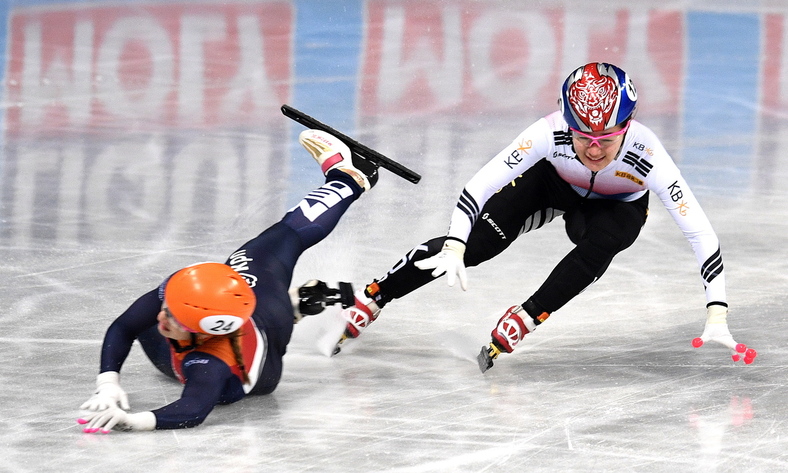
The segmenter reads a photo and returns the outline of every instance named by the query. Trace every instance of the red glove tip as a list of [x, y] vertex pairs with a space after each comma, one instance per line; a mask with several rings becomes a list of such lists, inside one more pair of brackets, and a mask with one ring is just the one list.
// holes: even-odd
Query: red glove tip
[[746, 345], [742, 343], [740, 343], [735, 346], [735, 351], [739, 353], [745, 353], [745, 352], [747, 349]]
[[741, 358], [742, 357], [738, 354], [733, 354], [732, 357], [733, 362], [738, 362]]
[[701, 347], [704, 343], [702, 339], [699, 337], [692, 339], [692, 346], [696, 348], [697, 348]]

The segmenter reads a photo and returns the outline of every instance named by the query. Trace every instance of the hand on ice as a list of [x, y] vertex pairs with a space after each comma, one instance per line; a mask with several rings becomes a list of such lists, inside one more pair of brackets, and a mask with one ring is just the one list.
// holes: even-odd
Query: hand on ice
[[129, 431], [139, 431], [154, 430], [156, 425], [156, 419], [154, 414], [148, 411], [134, 414], [128, 413], [116, 406], [100, 411], [91, 413], [77, 420], [78, 423], [84, 426], [83, 432], [88, 433], [96, 433], [98, 432], [106, 434], [112, 430]]
[[745, 344], [736, 342], [730, 333], [727, 322], [727, 307], [716, 305], [710, 305], [707, 309], [707, 321], [702, 335], [692, 340], [693, 347], [698, 348], [708, 341], [713, 341], [722, 344], [731, 350], [732, 361], [736, 362], [743, 359], [745, 364], [751, 364], [757, 356], [757, 352], [753, 348], [748, 348]]
[[107, 371], [98, 375], [96, 381], [96, 390], [89, 400], [81, 405], [80, 409], [95, 411], [102, 411], [114, 406], [127, 410], [130, 408], [127, 395], [119, 384], [119, 373], [112, 371]]

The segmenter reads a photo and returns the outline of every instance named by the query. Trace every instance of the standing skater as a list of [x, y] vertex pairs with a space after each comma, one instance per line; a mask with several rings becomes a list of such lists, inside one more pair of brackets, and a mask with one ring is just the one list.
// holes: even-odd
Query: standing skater
[[728, 329], [724, 271], [718, 237], [680, 172], [654, 133], [634, 118], [637, 102], [636, 89], [626, 73], [612, 64], [590, 63], [573, 71], [562, 86], [558, 110], [531, 125], [475, 174], [463, 189], [451, 217], [448, 234], [416, 246], [384, 276], [356, 292], [356, 305], [342, 312], [348, 321], [343, 339], [356, 337], [375, 319], [385, 305], [445, 274], [451, 287], [458, 278], [463, 289], [467, 287], [466, 266], [475, 266], [501, 253], [520, 235], [536, 229], [563, 215], [567, 235], [576, 246], [557, 265], [540, 288], [519, 305], [509, 308], [492, 331], [492, 342], [479, 353], [480, 370], [487, 371], [501, 352], [511, 353], [521, 339], [603, 275], [615, 255], [633, 244], [648, 215], [649, 190], [654, 191], [690, 243], [700, 266], [707, 302], [707, 321], [702, 336], [692, 341], [697, 348], [710, 339], [731, 349], [734, 361], [753, 362], [757, 352], [735, 342]]
[[[340, 290], [328, 288], [323, 282], [313, 280], [295, 291], [288, 291], [296, 262], [302, 253], [328, 235], [351, 204], [378, 181], [377, 167], [356, 157], [343, 142], [323, 131], [305, 130], [298, 139], [320, 165], [326, 176], [326, 183], [310, 193], [281, 220], [231, 254], [225, 263], [200, 263], [179, 270], [154, 289], [140, 297], [110, 325], [103, 342], [96, 393], [80, 407], [90, 412], [78, 420], [87, 433], [107, 433], [113, 430], [137, 431], [193, 427], [201, 424], [216, 405], [234, 403], [248, 394], [269, 394], [278, 386], [282, 371], [282, 361], [295, 323], [303, 315], [316, 315], [328, 304], [342, 303], [345, 308], [353, 302], [352, 288], [346, 283], [340, 283]], [[139, 341], [148, 357], [159, 370], [181, 381], [184, 385], [180, 399], [153, 411], [130, 413], [127, 396], [119, 383], [119, 373], [135, 339]]]

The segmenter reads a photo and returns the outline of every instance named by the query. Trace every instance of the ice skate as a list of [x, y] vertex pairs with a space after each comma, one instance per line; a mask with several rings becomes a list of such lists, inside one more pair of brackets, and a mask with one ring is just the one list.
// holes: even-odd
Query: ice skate
[[[293, 120], [309, 129], [320, 130], [329, 134], [343, 142], [351, 151], [354, 165], [358, 166], [356, 159], [362, 160], [374, 168], [368, 171], [363, 167], [360, 168], [369, 176], [374, 172], [374, 177], [373, 181], [377, 179], [376, 168], [381, 167], [390, 171], [396, 175], [415, 184], [421, 180], [421, 175], [413, 171], [373, 149], [363, 144], [307, 114], [284, 103], [281, 108], [282, 113]], [[375, 182], [370, 182], [373, 187]]]
[[531, 312], [539, 315], [533, 316], [520, 305], [510, 307], [499, 320], [496, 326], [491, 333], [492, 340], [488, 346], [482, 348], [477, 358], [480, 370], [484, 373], [493, 366], [493, 361], [503, 352], [512, 353], [517, 344], [521, 342], [525, 335], [534, 331], [539, 324], [548, 318], [549, 314], [545, 312], [540, 313], [529, 299], [525, 304]]
[[338, 282], [338, 288], [331, 288], [325, 282], [314, 279], [308, 281], [298, 288], [294, 288], [289, 291], [294, 308], [295, 320], [296, 324], [305, 316], [316, 315], [324, 311], [327, 306], [331, 305], [340, 304], [344, 309], [349, 307], [354, 304], [355, 300], [352, 284], [345, 282]]
[[372, 188], [378, 180], [378, 166], [352, 153], [346, 144], [327, 132], [309, 129], [300, 133], [299, 141], [321, 166], [321, 170], [325, 174], [334, 169], [338, 169], [352, 176], [361, 187], [366, 191]]
[[341, 346], [346, 340], [358, 337], [363, 330], [379, 316], [380, 309], [374, 300], [370, 298], [364, 290], [360, 290], [355, 293], [355, 304], [342, 311], [342, 316], [347, 322], [345, 330], [339, 341], [337, 343], [332, 355], [335, 355], [341, 351]]

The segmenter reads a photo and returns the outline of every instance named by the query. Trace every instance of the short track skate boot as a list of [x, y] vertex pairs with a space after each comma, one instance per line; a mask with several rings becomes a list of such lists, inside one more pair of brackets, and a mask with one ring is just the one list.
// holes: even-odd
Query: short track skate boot
[[314, 279], [308, 281], [298, 288], [294, 288], [289, 291], [294, 308], [295, 320], [296, 324], [305, 316], [316, 315], [322, 312], [329, 305], [341, 304], [343, 308], [347, 308], [354, 304], [355, 300], [352, 283], [342, 282], [338, 283], [339, 288], [335, 289], [328, 286], [325, 282]]
[[517, 344], [521, 341], [525, 335], [534, 331], [536, 327], [550, 316], [547, 312], [540, 311], [530, 298], [525, 304], [526, 309], [519, 305], [510, 307], [500, 319], [491, 333], [492, 340], [488, 346], [482, 348], [477, 358], [481, 372], [483, 373], [493, 366], [493, 362], [502, 352], [512, 353]]
[[337, 344], [333, 354], [339, 353], [341, 344], [348, 339], [357, 338], [363, 330], [379, 317], [380, 309], [376, 302], [371, 298], [378, 290], [376, 283], [373, 283], [364, 290], [360, 290], [355, 293], [355, 302], [353, 306], [349, 307], [342, 311], [342, 316], [347, 322], [345, 330]]
[[352, 153], [344, 143], [332, 135], [320, 130], [304, 130], [299, 136], [299, 141], [321, 166], [322, 173], [326, 174], [333, 169], [338, 169], [352, 176], [361, 187], [366, 191], [372, 188], [378, 180], [378, 166]]

